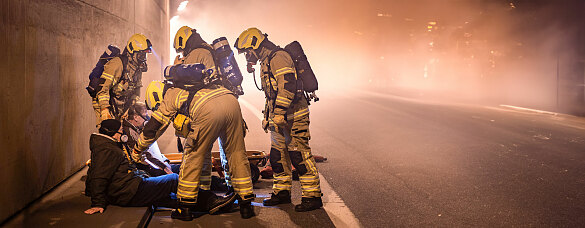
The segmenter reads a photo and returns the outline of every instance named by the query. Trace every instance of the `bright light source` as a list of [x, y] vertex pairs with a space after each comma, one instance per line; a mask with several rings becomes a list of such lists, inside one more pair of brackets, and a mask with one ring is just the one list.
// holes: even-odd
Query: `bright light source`
[[432, 21], [427, 24], [432, 25], [436, 25], [437, 23], [438, 22]]
[[184, 1], [180, 3], [177, 9], [177, 11], [181, 11], [185, 9], [189, 1]]

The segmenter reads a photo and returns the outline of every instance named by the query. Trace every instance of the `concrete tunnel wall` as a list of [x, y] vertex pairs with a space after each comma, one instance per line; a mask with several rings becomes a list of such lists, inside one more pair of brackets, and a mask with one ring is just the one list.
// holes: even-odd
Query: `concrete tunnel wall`
[[161, 80], [161, 66], [169, 63], [169, 0], [7, 0], [0, 2], [1, 22], [1, 48], [0, 119], [1, 128], [0, 137], [0, 223], [14, 214], [81, 168], [90, 157], [89, 137], [95, 130], [95, 118], [90, 98], [85, 89], [88, 83], [88, 75], [100, 55], [110, 43], [122, 48], [133, 33], [143, 33], [150, 39], [160, 59], [151, 54], [148, 59], [149, 69], [143, 76], [143, 83], [146, 87], [150, 80]]

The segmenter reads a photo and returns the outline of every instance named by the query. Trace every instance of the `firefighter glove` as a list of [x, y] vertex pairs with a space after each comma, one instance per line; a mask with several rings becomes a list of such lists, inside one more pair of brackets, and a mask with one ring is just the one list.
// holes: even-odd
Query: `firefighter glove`
[[278, 126], [284, 126], [286, 125], [286, 121], [285, 120], [284, 115], [275, 115], [273, 118], [273, 122]]
[[101, 114], [101, 120], [114, 119], [109, 110], [110, 109], [105, 108], [107, 109], [103, 109], [100, 114]]
[[135, 150], [133, 150], [132, 154], [131, 152], [132, 160], [135, 163], [141, 163], [142, 161], [142, 152]]

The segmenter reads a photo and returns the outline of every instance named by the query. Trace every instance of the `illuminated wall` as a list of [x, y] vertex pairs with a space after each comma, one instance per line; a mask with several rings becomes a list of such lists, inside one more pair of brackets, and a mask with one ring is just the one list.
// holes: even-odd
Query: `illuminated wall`
[[144, 76], [144, 81], [160, 79], [162, 63], [168, 63], [169, 49], [168, 6], [170, 0], [122, 0], [100, 1], [62, 0], [8, 0], [0, 2], [1, 21], [0, 32], [1, 41], [0, 70], [1, 81], [0, 86], [0, 128], [0, 221], [3, 221], [80, 169], [89, 157], [89, 136], [95, 130], [95, 117], [91, 104], [91, 99], [85, 89], [88, 82], [87, 76], [95, 64], [98, 57], [110, 43], [123, 47], [130, 36], [134, 33], [142, 33], [151, 39], [155, 50], [160, 58], [154, 55], [148, 56], [149, 71]]

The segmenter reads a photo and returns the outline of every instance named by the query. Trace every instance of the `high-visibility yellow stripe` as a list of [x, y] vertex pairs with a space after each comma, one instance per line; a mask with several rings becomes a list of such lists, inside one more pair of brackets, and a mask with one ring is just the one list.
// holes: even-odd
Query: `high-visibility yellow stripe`
[[147, 146], [146, 143], [141, 139], [143, 138], [139, 138], [137, 142], [138, 148], [141, 149], [146, 147]]
[[164, 116], [161, 112], [157, 110], [158, 111], [156, 111], [152, 114], [152, 118], [156, 119], [156, 120], [164, 125], [165, 125], [170, 121], [168, 117]]
[[175, 105], [178, 109], [182, 104], [182, 102], [186, 101], [188, 97], [188, 92], [184, 90], [180, 90], [176, 99], [175, 100]]
[[199, 181], [194, 181], [180, 180], [180, 182], [182, 182], [192, 184], [197, 184], [198, 182]]
[[233, 184], [234, 183], [238, 183], [250, 181], [252, 179], [249, 177], [245, 177], [243, 178], [234, 178], [231, 180]]
[[289, 188], [293, 185], [289, 184], [274, 184], [274, 187], [277, 188]]
[[198, 193], [185, 193], [180, 190], [177, 191], [177, 196], [181, 198], [197, 198]]
[[110, 96], [108, 95], [102, 95], [104, 96], [99, 96], [99, 101], [109, 101], [110, 100]]
[[186, 181], [179, 181], [179, 185], [180, 185], [188, 187], [197, 187], [199, 183], [198, 182], [186, 183]]
[[234, 186], [234, 191], [242, 193], [240, 192], [252, 192], [253, 187], [252, 189], [252, 187], [244, 188], [238, 188]]
[[101, 76], [103, 78], [107, 80], [109, 80], [113, 81], [114, 76], [105, 72], [103, 72]]
[[192, 108], [191, 107], [190, 113], [196, 113], [196, 112], [202, 104], [203, 104], [210, 98], [223, 93], [229, 93], [228, 89], [220, 88], [204, 95], [200, 97]]
[[319, 190], [319, 186], [317, 185], [303, 185], [301, 186], [302, 190], [308, 191], [306, 190]]
[[235, 186], [236, 185], [241, 185], [250, 184], [251, 182], [251, 180], [247, 181], [243, 181], [235, 183], [233, 182], [231, 183]]
[[235, 181], [248, 180], [252, 178], [248, 177], [244, 177], [242, 178], [232, 178], [233, 181]]
[[313, 161], [315, 160], [307, 159], [310, 155], [309, 151], [303, 151], [302, 154], [304, 160], [306, 165], [310, 168], [308, 169], [312, 171], [310, 172], [315, 175], [318, 173], [317, 170], [316, 165]]
[[279, 105], [284, 106], [286, 107], [290, 105], [291, 101], [290, 99], [284, 97], [278, 96], [276, 99], [276, 103]]
[[290, 176], [277, 176], [279, 177], [274, 177], [275, 180], [290, 180], [293, 178]]
[[312, 176], [300, 176], [299, 179], [302, 180], [314, 180], [318, 179], [317, 176], [316, 176], [310, 175]]
[[295, 72], [293, 68], [288, 67], [284, 67], [275, 71], [275, 75], [274, 75], [275, 77], [281, 75], [289, 73], [293, 73], [294, 74]]
[[287, 119], [297, 119], [305, 116], [309, 114], [309, 109], [307, 108], [303, 108], [305, 109], [302, 109], [298, 111], [293, 114], [291, 114], [287, 115]]
[[178, 189], [177, 192], [178, 194], [179, 192], [186, 195], [196, 195], [197, 193], [197, 191], [190, 191], [182, 189]]

